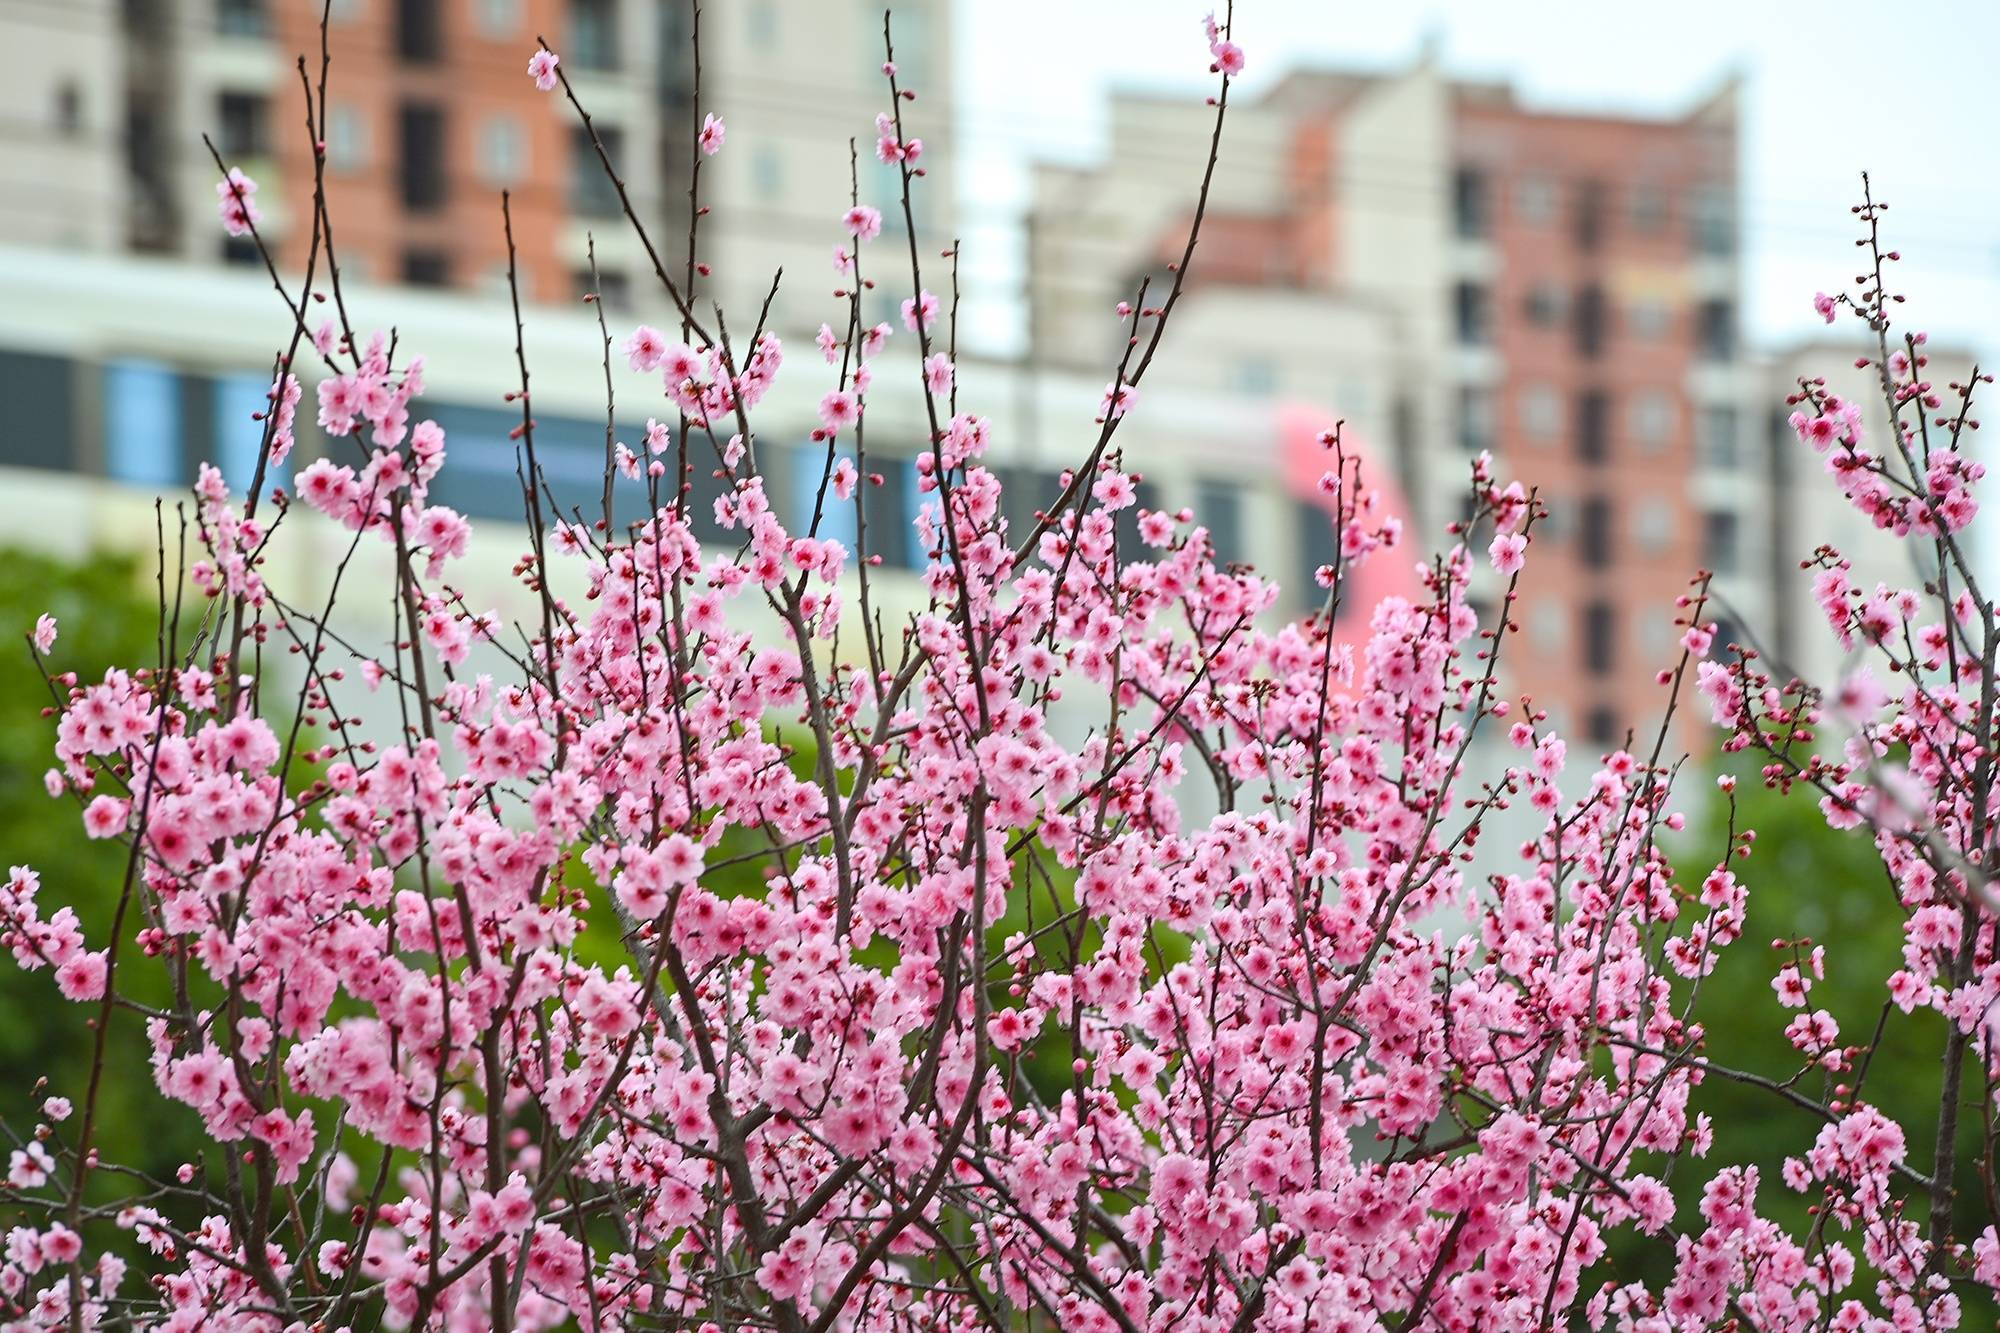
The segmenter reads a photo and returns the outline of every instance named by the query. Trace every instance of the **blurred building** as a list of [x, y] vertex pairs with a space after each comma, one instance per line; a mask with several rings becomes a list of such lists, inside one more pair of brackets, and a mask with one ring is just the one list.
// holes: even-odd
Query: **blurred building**
[[[526, 299], [562, 302], [590, 288], [585, 233], [596, 236], [600, 280], [609, 304], [629, 304], [637, 287], [653, 288], [652, 260], [623, 218], [619, 196], [562, 93], [539, 93], [524, 70], [540, 36], [556, 50], [669, 274], [685, 283], [693, 139], [707, 114], [720, 114], [742, 147], [701, 161], [703, 256], [714, 272], [692, 282], [697, 302], [755, 311], [780, 265], [791, 275], [774, 309], [780, 328], [803, 321], [802, 304], [833, 286], [829, 238], [851, 195], [846, 135], [861, 136], [860, 191], [886, 206], [893, 178], [871, 153], [873, 115], [887, 106], [880, 5], [738, 0], [704, 7], [699, 99], [689, 4], [634, 0], [327, 0], [331, 70], [321, 131], [339, 260], [348, 277], [418, 286], [505, 291], [506, 264], [499, 195], [510, 190]], [[249, 238], [225, 238], [215, 226], [218, 172], [201, 136], [259, 183], [260, 228], [289, 272], [300, 270], [310, 242], [315, 171], [298, 65], [318, 84], [320, 0], [0, 0], [0, 30], [13, 50], [34, 53], [0, 92], [0, 179], [16, 184], [0, 212], [0, 239], [14, 243], [177, 257], [199, 263], [259, 263]], [[951, 124], [950, 0], [914, 0], [896, 5], [897, 60], [905, 86], [920, 89], [926, 124]], [[920, 222], [949, 235], [952, 183], [938, 154], [916, 199]], [[888, 228], [900, 228], [900, 211], [883, 207]]]
[[[1514, 682], [1591, 740], [1609, 741], [1657, 716], [1661, 698], [1651, 676], [1675, 644], [1673, 602], [1704, 563], [1745, 615], [1767, 616], [1768, 477], [1747, 431], [1761, 386], [1738, 337], [1736, 97], [1730, 85], [1674, 119], [1558, 114], [1524, 105], [1508, 87], [1450, 79], [1430, 57], [1385, 76], [1298, 71], [1252, 102], [1232, 104], [1184, 305], [1171, 328], [1178, 377], [1329, 405], [1383, 445], [1423, 532], [1434, 534], [1463, 511], [1468, 459], [1484, 449], [1538, 488], [1551, 513], [1523, 586], [1525, 650], [1513, 650]], [[1194, 178], [1214, 113], [1191, 100], [1120, 96], [1111, 110], [1111, 147], [1101, 168], [1041, 170], [1034, 213], [1033, 320], [1038, 355], [1060, 364], [1105, 364], [1116, 336], [1105, 312], [1150, 276], [1155, 304], [1172, 280], [1195, 206]]]
[[[1824, 685], [1837, 681], [1851, 665], [1828, 630], [1824, 615], [1812, 595], [1811, 574], [1799, 568], [1821, 543], [1832, 547], [1850, 564], [1853, 581], [1871, 592], [1879, 583], [1898, 588], [1919, 587], [1935, 574], [1934, 558], [1923, 542], [1903, 540], [1876, 527], [1871, 519], [1839, 496], [1825, 458], [1801, 443], [1790, 425], [1786, 397], [1800, 392], [1802, 378], [1821, 381], [1823, 390], [1862, 406], [1864, 448], [1886, 450], [1894, 438], [1875, 348], [1830, 337], [1789, 346], [1765, 360], [1766, 378], [1760, 401], [1773, 489], [1782, 501], [1773, 508], [1772, 565], [1768, 575], [1776, 593], [1768, 622], [1748, 625], [1745, 641], [1771, 660], [1780, 679], [1793, 675]], [[1959, 402], [1945, 386], [1968, 381], [1976, 358], [1964, 348], [1926, 345], [1924, 376], [1935, 385], [1949, 410]], [[1934, 422], [1937, 415], [1909, 404], [1900, 415], [1905, 428], [1917, 428], [1920, 415]], [[1962, 535], [1978, 552], [1979, 528]], [[1931, 441], [1942, 440], [1944, 434], [1931, 424]], [[1867, 366], [1856, 366], [1857, 356], [1870, 358]]]
[[[1525, 106], [1506, 88], [1451, 79], [1429, 59], [1387, 76], [1302, 72], [1233, 107], [1187, 291], [1119, 444], [1146, 507], [1193, 509], [1226, 560], [1248, 561], [1282, 581], [1287, 614], [1318, 604], [1311, 574], [1334, 550], [1311, 434], [1337, 417], [1412, 519], [1411, 543], [1385, 560], [1403, 571], [1461, 514], [1469, 459], [1487, 449], [1548, 502], [1507, 657], [1509, 680], [1587, 742], [1645, 733], [1663, 703], [1652, 673], [1675, 654], [1674, 602], [1698, 565], [1715, 570], [1725, 629], [1823, 681], [1837, 673], [1797, 562], [1830, 533], [1867, 580], [1908, 581], [1908, 569], [1848, 511], [1782, 422], [1798, 374], [1843, 375], [1858, 349], [1834, 344], [1752, 355], [1739, 339], [1735, 98], [1729, 87], [1673, 119], [1557, 115]], [[326, 172], [344, 281], [358, 330], [389, 324], [429, 362], [421, 412], [447, 427], [451, 460], [435, 496], [475, 516], [499, 551], [518, 552], [520, 502], [500, 190], [513, 191], [541, 459], [564, 502], [594, 504], [604, 465], [603, 372], [584, 256], [591, 237], [613, 326], [675, 323], [645, 252], [562, 96], [538, 93], [524, 70], [538, 33], [558, 50], [668, 271], [685, 279], [692, 138], [706, 113], [726, 118], [728, 146], [701, 162], [701, 303], [721, 302], [744, 337], [779, 266], [787, 276], [770, 315], [792, 358], [760, 416], [760, 452], [779, 511], [802, 526], [826, 459], [808, 439], [827, 377], [806, 336], [845, 313], [829, 257], [852, 191], [885, 212], [864, 322], [891, 321], [909, 285], [894, 174], [869, 151], [883, 89], [878, 5], [739, 0], [705, 6], [698, 97], [687, 4], [641, 0], [331, 0]], [[223, 236], [204, 133], [252, 175], [283, 273], [296, 274], [310, 241], [313, 168], [296, 59], [318, 80], [317, 0], [0, 0], [0, 35], [32, 54], [0, 90], [0, 230], [0, 500], [45, 542], [151, 541], [149, 496], [183, 487], [204, 458], [240, 485], [251, 475], [272, 362], [290, 322], [252, 250]], [[1157, 304], [1184, 245], [1213, 114], [1195, 98], [1117, 97], [1106, 161], [1088, 170], [1039, 168], [1028, 228], [1031, 339], [1018, 359], [959, 359], [967, 403], [990, 415], [1013, 518], [1026, 520], [1090, 448], [1099, 399], [1127, 335], [1113, 308], [1147, 278]], [[891, 584], [926, 560], [912, 529], [925, 425], [912, 342], [898, 328], [869, 399], [870, 521]], [[954, 231], [950, 3], [897, 3], [897, 61], [929, 145], [915, 209], [933, 291], [949, 282], [933, 257]], [[619, 363], [617, 434], [636, 442], [661, 392]], [[324, 450], [305, 413], [293, 468]]]

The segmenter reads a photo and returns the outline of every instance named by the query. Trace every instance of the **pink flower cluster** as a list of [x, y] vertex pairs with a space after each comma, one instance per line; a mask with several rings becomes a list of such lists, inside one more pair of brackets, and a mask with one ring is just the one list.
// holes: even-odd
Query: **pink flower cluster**
[[[385, 339], [334, 349], [318, 412], [337, 452], [301, 472], [297, 495], [355, 550], [372, 532], [396, 557], [374, 588], [396, 631], [370, 645], [265, 587], [259, 565], [276, 528], [207, 469], [196, 488], [208, 633], [163, 667], [51, 678], [61, 699], [48, 792], [130, 853], [113, 938], [88, 939], [73, 908], [21, 866], [0, 887], [0, 945], [103, 1023], [143, 1022], [153, 1088], [217, 1147], [164, 1183], [111, 1172], [118, 1145], [94, 1143], [97, 1078], [77, 1124], [59, 1096], [10, 1153], [0, 1299], [18, 1324], [288, 1330], [321, 1327], [878, 1330], [1056, 1327], [1090, 1333], [1286, 1333], [1301, 1329], [1950, 1330], [1964, 1284], [2000, 1281], [2000, 1234], [1963, 1239], [1915, 1205], [1950, 1188], [1856, 1087], [1862, 1054], [1811, 1001], [1826, 958], [1800, 943], [1777, 971], [1772, 1021], [1828, 1093], [1777, 1086], [1824, 1122], [1780, 1173], [1819, 1210], [1803, 1236], [1759, 1213], [1759, 1170], [1711, 1154], [1700, 986], [1749, 925], [1740, 834], [1684, 879], [1662, 844], [1687, 821], [1667, 736], [1579, 767], [1543, 712], [1506, 696], [1502, 666], [1541, 504], [1475, 459], [1465, 519], [1408, 594], [1334, 618], [1356, 567], [1400, 555], [1402, 537], [1332, 432], [1322, 488], [1338, 530], [1325, 614], [1280, 622], [1272, 583], [1217, 558], [1194, 514], [1139, 511], [1140, 552], [1118, 530], [1139, 491], [1109, 444], [1138, 406], [1136, 375], [1111, 381], [1087, 457], [1021, 521], [986, 462], [989, 422], [963, 410], [914, 244], [903, 300], [930, 430], [916, 463], [926, 564], [897, 621], [876, 600], [857, 437], [885, 328], [866, 324], [859, 290], [818, 341], [841, 377], [819, 402], [826, 477], [812, 518], [787, 526], [756, 470], [752, 414], [782, 368], [777, 339], [755, 336], [742, 363], [683, 308], [686, 343], [641, 325], [624, 347], [679, 420], [649, 426], [641, 522], [544, 517], [513, 567], [538, 614], [506, 636], [446, 576], [473, 555], [466, 521], [428, 498], [447, 456], [443, 431], [412, 416], [423, 374]], [[1816, 787], [1835, 824], [1868, 823], [1908, 921], [1890, 1001], [1946, 1019], [1946, 1067], [1992, 1076], [2000, 973], [1991, 890], [1996, 753], [1994, 613], [1969, 584], [1864, 595], [1825, 551], [1817, 591], [1836, 632], [1887, 654], [1903, 693], [1849, 691], [1859, 730], [1821, 755], [1821, 697], [1716, 639], [1705, 575], [1690, 582], [1662, 709], [1693, 679], [1737, 749], [1763, 752], [1772, 782]], [[1807, 385], [1801, 413], [1863, 511], [1952, 560], [1978, 475], [1953, 429], [1863, 457], [1854, 412]], [[729, 539], [704, 549], [681, 488], [695, 446], [724, 486], [712, 515]], [[1915, 341], [1887, 372], [1892, 405], [1932, 407]], [[1646, 1238], [1671, 1272], [1649, 1283], [1606, 1261], [1621, 1234]], [[117, 1227], [148, 1257], [139, 1283], [103, 1239]], [[856, 504], [853, 550], [820, 524], [832, 504]], [[383, 694], [372, 719], [340, 685], [350, 669]], [[1217, 69], [1233, 77], [1242, 55], [1211, 23]], [[166, 981], [143, 1006], [123, 987], [141, 968]], [[1485, 733], [1505, 740], [1483, 781], [1470, 768]], [[525, 404], [526, 504], [542, 515]], [[294, 695], [262, 663], [295, 647]], [[894, 120], [882, 133], [906, 166], [919, 149]]]

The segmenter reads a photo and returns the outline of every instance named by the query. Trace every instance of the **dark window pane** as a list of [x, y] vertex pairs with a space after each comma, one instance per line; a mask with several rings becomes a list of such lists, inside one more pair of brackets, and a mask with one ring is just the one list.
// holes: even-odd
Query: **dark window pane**
[[1734, 254], [1736, 246], [1735, 211], [1733, 198], [1727, 190], [1717, 187], [1708, 187], [1696, 193], [1693, 215], [1694, 243], [1698, 251], [1705, 254], [1723, 256]]
[[1594, 250], [1603, 239], [1605, 219], [1605, 190], [1602, 182], [1591, 180], [1579, 183], [1576, 197], [1574, 218], [1576, 243], [1581, 250]]
[[228, 35], [258, 37], [268, 33], [268, 16], [264, 0], [218, 0], [216, 18], [218, 32]]
[[[431, 498], [473, 516], [521, 520], [525, 511], [516, 459], [525, 461], [521, 443], [513, 434], [523, 422], [519, 410], [439, 404], [426, 406], [425, 414], [445, 429], [451, 462], [432, 483]], [[604, 421], [535, 414], [535, 454], [557, 510], [567, 518], [577, 509], [590, 519], [601, 513], [604, 437]], [[550, 499], [541, 497], [545, 519], [549, 517]]]
[[1609, 437], [1610, 406], [1608, 395], [1600, 390], [1587, 390], [1577, 395], [1576, 444], [1578, 457], [1589, 462], [1601, 462], [1609, 455]]
[[1309, 610], [1323, 607], [1327, 592], [1314, 579], [1319, 568], [1335, 564], [1338, 557], [1338, 541], [1333, 513], [1313, 500], [1295, 501], [1295, 508], [1301, 565], [1295, 582], [1297, 603]]
[[1617, 620], [1615, 608], [1608, 603], [1599, 601], [1586, 604], [1583, 609], [1584, 644], [1586, 665], [1593, 674], [1606, 675], [1614, 669], [1616, 661], [1616, 630]]
[[442, 47], [440, 0], [396, 0], [397, 10], [397, 52], [405, 61], [430, 62], [439, 59]]
[[[572, 130], [571, 153], [571, 201], [575, 212], [588, 217], [614, 217], [622, 211], [616, 188], [599, 157], [588, 130], [578, 127]], [[614, 166], [620, 161], [623, 142], [622, 131], [616, 128], [599, 127], [597, 134]]]
[[1704, 516], [1704, 561], [1715, 573], [1728, 574], [1735, 572], [1739, 563], [1739, 527], [1736, 514], [1729, 511], [1711, 511]]
[[412, 249], [404, 252], [402, 259], [402, 278], [405, 283], [420, 286], [444, 286], [450, 283], [450, 257], [445, 252], [433, 249]]
[[268, 149], [265, 99], [259, 96], [237, 92], [224, 92], [219, 96], [217, 135], [217, 148], [227, 163], [234, 165], [238, 160], [263, 155]]
[[445, 125], [443, 109], [434, 103], [404, 103], [399, 112], [401, 194], [404, 205], [414, 211], [429, 211], [442, 206], [447, 196], [447, 179], [445, 167]]
[[1462, 238], [1472, 239], [1486, 236], [1490, 229], [1490, 194], [1486, 175], [1475, 167], [1463, 166], [1455, 171], [1453, 181], [1454, 221], [1457, 235]]
[[0, 465], [72, 470], [78, 466], [73, 405], [75, 364], [67, 359], [0, 348], [0, 422]]
[[1600, 706], [1590, 710], [1587, 718], [1586, 727], [1589, 739], [1595, 744], [1607, 746], [1617, 744], [1620, 739], [1615, 714], [1610, 708]]
[[1580, 558], [1589, 564], [1602, 567], [1612, 561], [1612, 511], [1610, 501], [1604, 496], [1592, 496], [1585, 499], [1579, 511], [1578, 546]]
[[1486, 288], [1477, 283], [1459, 282], [1454, 289], [1454, 309], [1457, 338], [1462, 345], [1477, 345], [1487, 343], [1491, 337], [1490, 300]]
[[1588, 283], [1577, 291], [1574, 310], [1574, 328], [1576, 348], [1582, 356], [1595, 357], [1603, 350], [1606, 321], [1605, 299], [1601, 287]]
[[618, 68], [617, 0], [569, 0], [569, 40], [562, 53], [574, 66], [585, 69], [612, 70]]
[[1140, 480], [1135, 485], [1135, 502], [1115, 514], [1118, 553], [1121, 562], [1144, 561], [1154, 559], [1158, 552], [1141, 539], [1139, 528], [1140, 513], [1158, 509], [1161, 502], [1157, 487], [1151, 482]]
[[1732, 470], [1739, 465], [1738, 418], [1736, 410], [1730, 406], [1708, 406], [1701, 411], [1699, 448], [1704, 461], [1708, 466], [1721, 470]]
[[1701, 354], [1706, 360], [1727, 360], [1734, 355], [1736, 342], [1733, 303], [1722, 299], [1710, 299], [1702, 302], [1699, 308], [1698, 322]]
[[921, 501], [929, 497], [918, 490], [914, 460], [904, 456], [871, 454], [866, 457], [867, 473], [883, 478], [880, 486], [865, 478], [863, 495], [867, 525], [867, 546], [870, 553], [880, 555], [885, 567], [918, 568], [927, 562], [927, 552], [913, 522]]

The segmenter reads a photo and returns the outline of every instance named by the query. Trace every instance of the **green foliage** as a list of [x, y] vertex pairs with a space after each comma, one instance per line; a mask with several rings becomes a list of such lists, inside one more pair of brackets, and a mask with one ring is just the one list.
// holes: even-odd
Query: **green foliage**
[[[1905, 915], [1866, 829], [1839, 832], [1826, 826], [1814, 792], [1802, 789], [1786, 795], [1765, 788], [1754, 764], [1731, 766], [1738, 778], [1735, 826], [1756, 831], [1752, 854], [1733, 865], [1748, 894], [1745, 936], [1723, 953], [1713, 974], [1702, 982], [1694, 1011], [1706, 1034], [1698, 1055], [1718, 1067], [1777, 1081], [1816, 1104], [1855, 1079], [1808, 1068], [1783, 1033], [1799, 1010], [1782, 1007], [1770, 983], [1781, 966], [1797, 957], [1803, 969], [1813, 944], [1826, 946], [1826, 976], [1812, 990], [1807, 1007], [1829, 1011], [1839, 1024], [1843, 1044], [1874, 1047], [1859, 1093], [1906, 1129], [1909, 1165], [1928, 1175], [1936, 1136], [1945, 1023], [1935, 1012], [1886, 1009], [1886, 978], [1900, 967]], [[1693, 1107], [1712, 1116], [1714, 1140], [1707, 1163], [1749, 1163], [1760, 1169], [1759, 1210], [1800, 1237], [1809, 1234], [1816, 1195], [1795, 1193], [1781, 1181], [1783, 1160], [1803, 1153], [1826, 1122], [1822, 1116], [1763, 1087], [1714, 1074], [1695, 1093]], [[1967, 1241], [1990, 1221], [1978, 1183], [1979, 1129], [1976, 1112], [1960, 1116], [1956, 1232]], [[1676, 861], [1683, 886], [1699, 885], [1728, 841], [1728, 804], [1717, 798], [1679, 847]], [[1671, 1247], [1663, 1241], [1639, 1246], [1624, 1232], [1614, 1247], [1622, 1264], [1656, 1275], [1672, 1269]], [[1965, 1327], [1994, 1327], [1994, 1310], [1968, 1287]], [[1683, 1188], [1681, 1225], [1699, 1227], [1697, 1192]], [[1909, 1213], [1920, 1221], [1928, 1217], [1928, 1200], [1914, 1198]], [[1859, 1252], [1859, 1240], [1836, 1229], [1830, 1237]], [[1965, 1086], [1979, 1088], [1976, 1071]]]
[[[0, 551], [0, 780], [0, 866], [27, 865], [39, 872], [46, 909], [72, 906], [92, 942], [106, 939], [126, 868], [127, 850], [123, 842], [86, 840], [72, 798], [50, 799], [41, 776], [54, 764], [55, 719], [42, 712], [55, 701], [25, 639], [42, 612], [54, 613], [61, 629], [49, 666], [90, 683], [112, 665], [150, 664], [157, 660], [157, 603], [150, 573], [129, 557], [100, 554], [74, 565], [20, 550]], [[89, 1077], [96, 1007], [62, 1000], [48, 972], [25, 973], [9, 960], [0, 961], [0, 1112], [16, 1135], [29, 1132], [43, 1096], [32, 1092], [39, 1078], [79, 1103]], [[200, 1150], [203, 1140], [198, 1117], [181, 1108], [164, 1111], [148, 1067], [142, 1020], [128, 1011], [113, 1017], [96, 1138], [116, 1149], [105, 1158], [164, 1177]], [[157, 967], [142, 967], [119, 987], [148, 1001], [166, 1000], [165, 980]], [[149, 994], [147, 984], [156, 980], [160, 994]]]

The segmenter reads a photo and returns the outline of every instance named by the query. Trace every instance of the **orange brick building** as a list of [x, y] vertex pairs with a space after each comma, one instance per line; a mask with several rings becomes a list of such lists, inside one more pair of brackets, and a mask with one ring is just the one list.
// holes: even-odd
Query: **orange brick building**
[[[1191, 270], [1188, 314], [1174, 334], [1210, 349], [1202, 368], [1219, 390], [1259, 389], [1371, 424], [1412, 503], [1417, 552], [1432, 548], [1463, 509], [1468, 459], [1490, 449], [1503, 474], [1537, 487], [1552, 513], [1533, 550], [1506, 684], [1549, 708], [1574, 735], [1609, 745], [1634, 729], [1645, 742], [1664, 699], [1651, 677], [1676, 654], [1675, 599], [1706, 564], [1735, 609], [1756, 614], [1769, 599], [1767, 540], [1769, 492], [1755, 377], [1743, 360], [1737, 332], [1736, 121], [1732, 87], [1676, 117], [1651, 118], [1554, 112], [1525, 105], [1505, 87], [1452, 80], [1427, 59], [1397, 75], [1298, 73], [1232, 111], [1203, 243]], [[1139, 275], [1179, 257], [1205, 140], [1203, 116], [1156, 100], [1120, 99], [1109, 158], [1099, 173], [1043, 170], [1037, 204], [1036, 320], [1046, 356], [1082, 364], [1100, 356], [1097, 314]], [[1313, 348], [1303, 319], [1272, 328], [1272, 291], [1352, 310], [1354, 329]], [[1345, 367], [1380, 361], [1388, 343], [1389, 372], [1361, 383]]]

